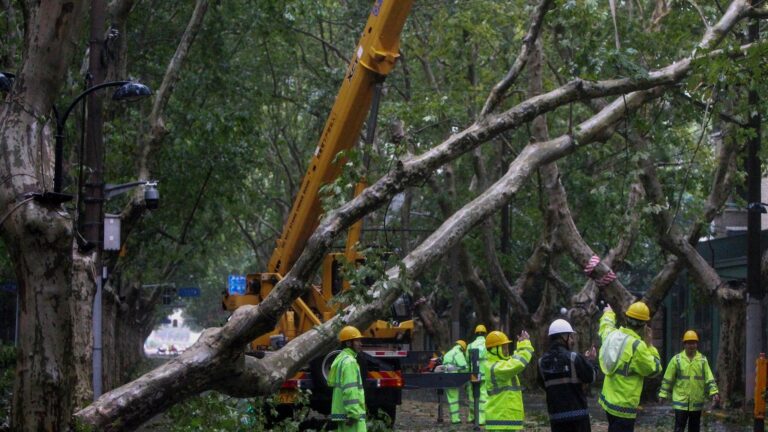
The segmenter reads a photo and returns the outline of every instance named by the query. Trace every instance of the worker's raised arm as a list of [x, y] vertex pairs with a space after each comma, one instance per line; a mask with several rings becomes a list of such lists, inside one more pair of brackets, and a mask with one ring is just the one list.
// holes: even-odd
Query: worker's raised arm
[[599, 335], [602, 342], [605, 339], [609, 333], [616, 329], [616, 315], [609, 304], [604, 310], [604, 312], [600, 320], [599, 331]]

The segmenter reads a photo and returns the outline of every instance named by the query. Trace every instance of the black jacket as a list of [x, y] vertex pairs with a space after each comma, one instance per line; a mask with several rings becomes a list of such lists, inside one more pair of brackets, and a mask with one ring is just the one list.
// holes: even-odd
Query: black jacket
[[550, 419], [553, 423], [577, 420], [589, 417], [586, 395], [583, 384], [588, 384], [594, 382], [597, 376], [597, 365], [586, 359], [583, 355], [568, 350], [562, 342], [554, 342], [550, 348], [538, 361], [539, 370], [538, 379], [540, 385], [545, 388], [547, 397], [547, 405]]

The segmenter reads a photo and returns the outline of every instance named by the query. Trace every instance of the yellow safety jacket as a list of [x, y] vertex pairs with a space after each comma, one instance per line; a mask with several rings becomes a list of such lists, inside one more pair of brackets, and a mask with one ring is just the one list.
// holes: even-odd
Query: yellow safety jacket
[[456, 345], [444, 355], [442, 365], [449, 366], [448, 371], [453, 373], [466, 372], [468, 371], [468, 366], [466, 358], [464, 353], [460, 345]]
[[683, 350], [672, 358], [666, 370], [659, 393], [659, 398], [669, 398], [670, 388], [672, 393], [672, 405], [675, 410], [692, 411], [701, 411], [708, 396], [713, 396], [718, 393], [718, 388], [706, 357], [697, 351], [691, 360]]
[[333, 361], [328, 377], [328, 385], [333, 387], [331, 414], [331, 420], [345, 422], [349, 419], [357, 419], [365, 428], [365, 419], [366, 409], [363, 383], [355, 351], [350, 348], [344, 348]]
[[636, 418], [644, 377], [652, 377], [660, 374], [662, 370], [660, 358], [656, 347], [647, 345], [635, 331], [624, 327], [616, 328], [616, 322], [615, 313], [611, 311], [603, 314], [600, 321], [599, 333], [602, 343], [600, 350], [600, 367], [606, 375], [598, 402], [606, 412], [617, 417], [628, 418]]
[[[468, 345], [465, 353], [468, 366], [470, 363], [470, 352], [473, 348], [478, 350], [478, 363], [482, 370], [482, 364], [486, 361], [487, 357], [487, 352], [486, 345], [485, 336], [480, 335]], [[481, 380], [484, 379], [481, 375]]]
[[486, 417], [485, 430], [519, 430], [523, 428], [524, 412], [522, 390], [518, 376], [531, 360], [534, 350], [529, 340], [517, 342], [517, 349], [511, 357], [501, 358], [493, 352], [488, 352], [488, 358], [483, 368], [486, 372], [486, 380], [485, 384], [488, 395], [485, 413]]

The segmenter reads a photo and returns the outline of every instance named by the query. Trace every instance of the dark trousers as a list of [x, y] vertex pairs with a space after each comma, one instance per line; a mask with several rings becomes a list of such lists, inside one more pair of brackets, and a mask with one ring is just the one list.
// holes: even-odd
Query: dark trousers
[[675, 425], [674, 432], [683, 432], [686, 428], [686, 423], [688, 426], [688, 432], [699, 432], [700, 430], [701, 411], [693, 411], [675, 410]]
[[634, 432], [635, 419], [631, 419], [614, 416], [606, 412], [609, 424], [608, 432]]
[[550, 422], [552, 432], [591, 432], [590, 421], [589, 417], [585, 417], [585, 418], [577, 420], [564, 422]]

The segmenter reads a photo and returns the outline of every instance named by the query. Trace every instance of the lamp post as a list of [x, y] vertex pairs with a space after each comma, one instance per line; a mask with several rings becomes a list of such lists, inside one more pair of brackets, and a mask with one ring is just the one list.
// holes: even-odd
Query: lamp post
[[[151, 91], [147, 86], [134, 81], [124, 80], [101, 83], [88, 88], [78, 95], [62, 114], [54, 107], [56, 124], [54, 174], [54, 188], [53, 192], [46, 191], [38, 197], [40, 201], [57, 204], [71, 200], [74, 195], [62, 193], [64, 127], [69, 115], [78, 103], [92, 93], [107, 87], [119, 87], [112, 96], [113, 101], [136, 100], [151, 95]], [[107, 267], [101, 265], [101, 248], [98, 249], [96, 262], [97, 268], [101, 267], [101, 272], [96, 278], [96, 292], [94, 298], [94, 305], [92, 326], [93, 336], [93, 390], [95, 398], [101, 395], [102, 391], [102, 290], [104, 282], [107, 278]], [[80, 245], [83, 250], [99, 244], [99, 230], [88, 229], [85, 245]], [[101, 146], [100, 127], [94, 133], [100, 136], [96, 145]], [[101, 211], [101, 198], [96, 198], [99, 214]], [[101, 158], [97, 158], [95, 163], [99, 165], [97, 172], [101, 170]], [[91, 122], [101, 122], [100, 113], [95, 120], [89, 117]], [[78, 182], [78, 193], [83, 185]], [[96, 185], [100, 188], [104, 186], [100, 182]]]
[[55, 153], [54, 180], [54, 188], [51, 200], [58, 198], [59, 202], [68, 201], [72, 199], [72, 194], [65, 194], [61, 193], [62, 185], [63, 145], [65, 123], [75, 106], [83, 99], [90, 94], [103, 88], [110, 87], [120, 86], [113, 95], [112, 99], [117, 101], [126, 100], [135, 100], [152, 94], [151, 90], [146, 86], [138, 82], [124, 80], [126, 81], [113, 81], [96, 85], [87, 89], [77, 96], [65, 111], [60, 115], [54, 106], [56, 120]]
[[[92, 364], [92, 372], [94, 400], [102, 394], [102, 351], [103, 347], [102, 336], [103, 331], [102, 308], [103, 283], [109, 279], [108, 269], [107, 265], [101, 265], [101, 271], [96, 280], [96, 291], [94, 299], [92, 329], [94, 344]], [[144, 195], [147, 208], [151, 210], [158, 208], [159, 194], [157, 187], [157, 181], [146, 181], [142, 180], [118, 185], [107, 184], [104, 188], [104, 200], [108, 200], [114, 197], [127, 192], [134, 187], [145, 186]], [[99, 254], [104, 250], [120, 250], [120, 227], [119, 218], [115, 219], [113, 224], [104, 224], [104, 233], [105, 241], [100, 243]], [[114, 239], [107, 242], [107, 231], [110, 231], [110, 236]]]

